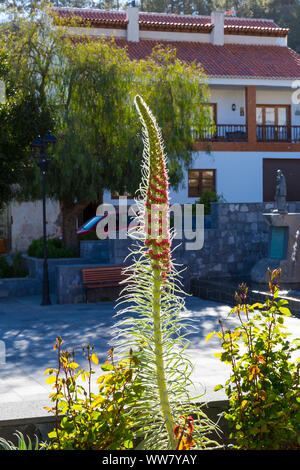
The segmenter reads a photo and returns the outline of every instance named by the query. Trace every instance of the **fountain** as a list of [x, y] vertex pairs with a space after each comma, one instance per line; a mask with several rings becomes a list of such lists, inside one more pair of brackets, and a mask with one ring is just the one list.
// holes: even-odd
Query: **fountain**
[[251, 285], [253, 293], [262, 293], [262, 291], [267, 291], [267, 285], [269, 280], [268, 273], [268, 268], [272, 269], [281, 268], [280, 293], [280, 297], [288, 300], [291, 305], [291, 310], [298, 315], [300, 311], [300, 213], [289, 213], [287, 209], [287, 204], [286, 199], [287, 193], [286, 180], [281, 170], [277, 170], [277, 177], [275, 199], [275, 209], [269, 213], [264, 213], [263, 216], [268, 225], [270, 230], [269, 241], [269, 250], [268, 257], [259, 260], [251, 270]]
[[251, 279], [253, 282], [264, 283], [268, 283], [268, 267], [271, 269], [280, 268], [282, 272], [281, 279], [281, 286], [284, 288], [289, 286], [300, 287], [300, 259], [299, 240], [300, 218], [300, 213], [288, 213], [286, 198], [287, 193], [286, 180], [281, 170], [277, 170], [277, 181], [275, 197], [275, 208], [272, 212], [262, 214], [270, 228], [269, 245], [269, 256], [260, 260], [253, 268], [251, 272]]

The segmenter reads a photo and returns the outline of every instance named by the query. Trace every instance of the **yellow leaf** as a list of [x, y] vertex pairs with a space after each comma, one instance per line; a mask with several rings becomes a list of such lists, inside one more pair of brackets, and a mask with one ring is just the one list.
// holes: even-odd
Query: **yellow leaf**
[[220, 358], [222, 355], [222, 353], [216, 353], [213, 355], [217, 358]]
[[70, 368], [75, 369], [79, 367], [79, 364], [75, 362], [70, 362], [68, 365]]
[[216, 333], [217, 332], [214, 332], [210, 333], [206, 336], [205, 341], [207, 341], [213, 337]]
[[55, 382], [56, 378], [55, 376], [51, 376], [46, 379], [46, 383], [51, 384]]
[[248, 402], [246, 401], [248, 400], [243, 400], [241, 404], [241, 408], [244, 409], [246, 406]]
[[91, 404], [91, 407], [95, 407], [99, 405], [105, 401], [106, 400], [102, 397], [100, 397], [96, 398]]
[[92, 354], [91, 359], [94, 363], [94, 364], [98, 364], [99, 362], [99, 360], [96, 354]]

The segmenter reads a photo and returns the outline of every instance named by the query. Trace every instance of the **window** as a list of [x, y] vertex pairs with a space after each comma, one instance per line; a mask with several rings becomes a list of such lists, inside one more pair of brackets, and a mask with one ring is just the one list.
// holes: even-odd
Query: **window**
[[215, 178], [216, 170], [210, 169], [208, 170], [189, 170], [188, 175], [188, 197], [200, 197], [202, 193], [208, 191], [215, 192], [216, 190]]
[[127, 192], [126, 191], [121, 194], [117, 191], [113, 191], [115, 192], [111, 192], [111, 199], [119, 199], [119, 197], [124, 196], [122, 197], [126, 196], [128, 200], [129, 199], [134, 199], [134, 196], [131, 194]]
[[258, 140], [263, 140], [276, 141], [280, 140], [283, 141], [288, 140], [289, 136], [289, 131], [288, 127], [290, 124], [290, 105], [257, 105], [256, 110], [256, 119], [258, 127], [257, 132]]
[[256, 109], [257, 123], [259, 125], [267, 125], [282, 126], [286, 126], [290, 124], [290, 106], [286, 105], [257, 105]]

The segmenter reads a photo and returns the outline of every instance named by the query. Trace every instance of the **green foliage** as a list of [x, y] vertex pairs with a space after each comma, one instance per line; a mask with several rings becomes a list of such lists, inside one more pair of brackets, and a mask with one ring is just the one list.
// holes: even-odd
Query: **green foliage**
[[[33, 7], [30, 14], [23, 16], [15, 12], [10, 22], [5, 25], [6, 33], [0, 40], [0, 45], [6, 52], [6, 81], [10, 96], [4, 109], [7, 123], [2, 135], [3, 144], [0, 149], [5, 156], [6, 170], [14, 182], [19, 184], [19, 198], [41, 198], [41, 177], [39, 169], [28, 155], [30, 151], [29, 145], [38, 134], [43, 135], [49, 128], [57, 136], [58, 144], [47, 173], [47, 195], [62, 202], [63, 228], [64, 243], [71, 247], [70, 231], [74, 234], [76, 218], [89, 203], [99, 201], [101, 192], [105, 189], [122, 193], [129, 187], [133, 193], [138, 187], [141, 176], [140, 157], [142, 150], [142, 139], [136, 139], [139, 130], [134, 113], [133, 98], [138, 93], [146, 99], [158, 118], [169, 157], [169, 171], [170, 183], [175, 189], [183, 178], [183, 169], [190, 164], [195, 137], [191, 132], [191, 127], [200, 135], [203, 128], [210, 124], [210, 115], [204, 103], [208, 101], [208, 90], [205, 76], [201, 67], [194, 64], [187, 64], [177, 59], [175, 51], [168, 47], [157, 47], [147, 60], [137, 61], [130, 60], [125, 48], [118, 47], [117, 41], [105, 39], [95, 41], [87, 36], [81, 41], [68, 41], [68, 33], [63, 27], [52, 29], [44, 9]], [[14, 155], [18, 156], [17, 164], [12, 164]], [[32, 126], [21, 126], [25, 122], [30, 122]]]
[[[67, 204], [76, 200], [98, 201], [101, 189], [123, 192], [126, 186], [137, 190], [140, 177], [140, 166], [138, 160], [143, 143], [136, 137], [138, 126], [134, 118], [133, 97], [138, 93], [145, 97], [158, 118], [167, 147], [171, 185], [177, 186], [182, 176], [182, 167], [190, 163], [193, 140], [190, 129], [195, 128], [201, 135], [201, 128], [210, 119], [202, 104], [209, 99], [203, 70], [194, 64], [190, 65], [180, 62], [173, 50], [159, 46], [148, 60], [130, 61], [126, 52], [113, 41], [104, 40], [96, 41], [88, 39], [76, 43], [66, 40], [64, 29], [53, 31], [45, 21], [45, 17], [36, 10], [27, 21], [16, 16], [13, 23], [8, 25], [4, 46], [6, 51], [9, 70], [8, 82], [26, 98], [36, 96], [37, 103], [28, 108], [38, 117], [34, 121], [40, 126], [31, 126], [32, 132], [41, 134], [50, 127], [59, 141], [54, 161], [49, 168], [47, 193]], [[35, 165], [25, 164], [23, 184], [29, 181], [27, 194], [36, 197], [40, 194], [40, 177]], [[25, 110], [19, 112], [19, 121], [10, 124], [10, 135], [13, 135], [15, 124], [25, 121], [21, 115]], [[36, 136], [29, 135], [23, 146]]]
[[90, 241], [90, 240], [94, 241], [99, 240], [95, 231], [91, 231], [89, 232], [88, 232], [83, 235], [81, 235], [78, 237], [80, 241]]
[[132, 449], [135, 434], [133, 428], [135, 423], [132, 414], [135, 404], [140, 398], [140, 385], [137, 378], [139, 373], [139, 362], [136, 354], [130, 353], [128, 358], [119, 363], [114, 362], [113, 349], [108, 352], [109, 359], [101, 367], [103, 372], [97, 380], [99, 393], [92, 393], [92, 377], [95, 372], [92, 368], [93, 363], [98, 365], [99, 359], [89, 344], [84, 352], [89, 366], [87, 370], [81, 369], [75, 361], [75, 353], [61, 349], [62, 340], [59, 336], [54, 347], [58, 354], [58, 369], [48, 369], [44, 372], [49, 375], [46, 382], [53, 385], [54, 392], [49, 396], [54, 404], [52, 408], [47, 407], [48, 411], [54, 412], [56, 419], [55, 429], [47, 435], [51, 440], [49, 450], [113, 450]]
[[203, 191], [199, 200], [194, 204], [193, 205], [193, 213], [195, 213], [196, 204], [203, 204], [204, 206], [204, 213], [205, 215], [209, 215], [211, 211], [211, 203], [214, 202], [218, 202], [223, 201], [223, 197], [218, 195], [216, 192], [212, 191]]
[[[47, 35], [47, 27], [35, 12], [29, 20], [24, 17], [16, 15], [9, 22], [2, 24], [3, 32], [0, 39], [0, 79], [5, 82], [6, 90], [6, 100], [4, 104], [0, 104], [0, 118], [1, 122], [0, 135], [0, 204], [13, 198], [22, 198], [20, 190], [24, 184], [34, 184], [35, 180], [41, 181], [36, 167], [30, 159], [30, 145], [39, 134], [43, 135], [49, 129], [53, 129], [54, 117], [54, 104], [49, 89], [50, 76], [53, 80], [53, 63], [54, 53], [53, 42], [41, 40]], [[28, 167], [33, 169], [31, 173], [30, 183], [26, 179], [25, 174]], [[41, 193], [41, 188], [39, 184], [39, 198]], [[30, 122], [30, 126], [23, 125]], [[37, 56], [35, 50], [39, 51]]]
[[[72, 258], [77, 257], [76, 249], [70, 248], [66, 248], [62, 246], [62, 240], [56, 238], [52, 239], [47, 239], [47, 258]], [[43, 258], [44, 254], [43, 247], [44, 241], [43, 243], [43, 237], [36, 240], [32, 241], [27, 250], [27, 254], [32, 257]]]
[[14, 278], [25, 277], [28, 275], [28, 271], [24, 268], [22, 261], [22, 253], [18, 253], [12, 256], [12, 264], [10, 264], [5, 256], [0, 256], [0, 278]]
[[15, 435], [17, 436], [17, 445], [12, 442], [4, 439], [5, 438], [0, 438], [0, 447], [4, 450], [19, 450], [17, 451], [26, 450], [32, 451], [35, 450], [43, 450], [47, 449], [47, 444], [45, 443], [40, 443], [36, 435], [35, 441], [34, 445], [29, 436], [24, 436], [21, 432], [17, 431], [16, 431]]
[[[291, 359], [293, 353], [300, 349], [300, 340], [289, 341], [284, 324], [284, 317], [291, 315], [285, 299], [278, 300], [280, 274], [280, 270], [269, 271], [270, 277], [270, 295], [264, 304], [249, 305], [246, 303], [247, 289], [246, 285], [242, 284], [236, 294], [237, 306], [229, 313], [238, 319], [240, 324], [233, 331], [221, 323], [221, 331], [210, 335], [216, 334], [221, 340], [223, 352], [216, 355], [223, 363], [231, 365], [232, 372], [225, 388], [229, 401], [229, 410], [225, 417], [233, 427], [232, 437], [239, 449], [261, 450], [300, 449], [300, 394], [299, 381], [300, 357], [296, 362]], [[223, 388], [220, 384], [215, 390]]]

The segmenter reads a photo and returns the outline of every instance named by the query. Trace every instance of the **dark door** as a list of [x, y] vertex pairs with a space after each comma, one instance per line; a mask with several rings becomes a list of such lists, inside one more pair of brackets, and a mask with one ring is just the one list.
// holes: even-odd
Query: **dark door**
[[270, 202], [275, 200], [276, 182], [276, 173], [279, 168], [282, 171], [285, 177], [287, 186], [287, 201], [300, 201], [300, 159], [290, 159], [263, 159], [263, 202]]

